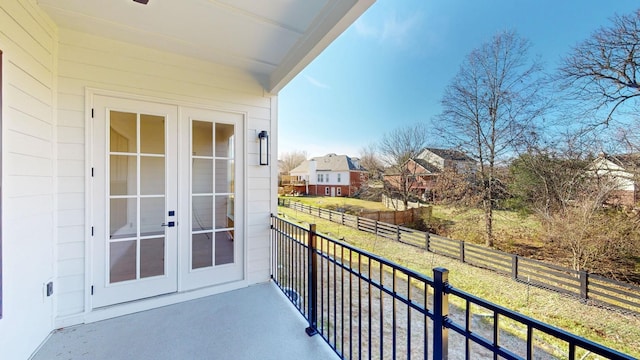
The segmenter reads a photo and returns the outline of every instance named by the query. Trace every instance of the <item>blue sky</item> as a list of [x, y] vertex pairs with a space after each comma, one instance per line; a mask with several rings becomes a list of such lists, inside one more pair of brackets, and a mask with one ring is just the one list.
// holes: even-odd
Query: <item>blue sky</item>
[[310, 157], [334, 153], [358, 156], [364, 146], [379, 141], [383, 134], [393, 129], [423, 121], [428, 122], [441, 111], [440, 102], [443, 91], [458, 71], [465, 56], [499, 31], [514, 30], [532, 42], [531, 55], [540, 55], [549, 72], [554, 70], [560, 58], [568, 54], [572, 46], [586, 39], [598, 28], [610, 24], [609, 19], [616, 14], [628, 14], [640, 8], [638, 0], [466, 0], [379, 0], [279, 93], [279, 152], [306, 151]]

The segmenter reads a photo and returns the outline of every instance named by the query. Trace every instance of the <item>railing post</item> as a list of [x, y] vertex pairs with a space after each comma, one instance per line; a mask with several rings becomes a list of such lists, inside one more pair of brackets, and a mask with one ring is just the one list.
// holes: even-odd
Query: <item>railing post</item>
[[465, 261], [465, 243], [464, 241], [460, 241], [459, 246], [459, 252], [460, 260], [463, 264]]
[[311, 223], [308, 235], [308, 262], [307, 260], [308, 268], [308, 302], [307, 307], [309, 326], [305, 330], [308, 336], [312, 336], [317, 334], [317, 287], [318, 273], [317, 262], [316, 242], [317, 238], [316, 233], [316, 225]]
[[433, 359], [448, 359], [448, 330], [445, 326], [449, 311], [448, 300], [448, 295], [445, 290], [448, 285], [448, 270], [444, 268], [439, 267], [433, 269], [434, 279], [434, 299], [433, 334]]
[[511, 273], [512, 279], [517, 280], [518, 278], [518, 256], [516, 255], [512, 255], [512, 260]]
[[430, 234], [428, 230], [425, 234], [425, 247], [426, 251], [430, 251]]
[[587, 300], [588, 298], [588, 273], [585, 271], [581, 271], [579, 272], [580, 286], [580, 295], [582, 299]]

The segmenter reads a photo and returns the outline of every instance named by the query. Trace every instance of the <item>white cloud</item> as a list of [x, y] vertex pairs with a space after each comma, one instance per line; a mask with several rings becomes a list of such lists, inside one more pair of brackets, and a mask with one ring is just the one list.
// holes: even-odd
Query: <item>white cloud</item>
[[380, 25], [376, 26], [368, 23], [361, 18], [356, 21], [354, 25], [354, 28], [357, 34], [363, 37], [377, 39], [380, 43], [389, 42], [399, 45], [404, 45], [410, 40], [416, 27], [420, 24], [421, 18], [420, 12], [407, 17], [400, 17], [394, 12], [390, 13], [386, 14]]
[[305, 75], [305, 77], [309, 83], [316, 87], [324, 89], [329, 89], [330, 87], [330, 86], [324, 83], [323, 83], [316, 79], [308, 75]]

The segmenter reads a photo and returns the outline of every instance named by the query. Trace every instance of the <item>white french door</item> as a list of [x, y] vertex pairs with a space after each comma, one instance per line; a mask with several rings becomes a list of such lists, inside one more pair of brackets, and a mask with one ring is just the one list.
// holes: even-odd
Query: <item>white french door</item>
[[181, 124], [189, 128], [182, 132], [180, 143], [187, 147], [180, 178], [182, 199], [181, 204], [181, 212], [191, 214], [185, 225], [180, 227], [180, 271], [181, 289], [187, 290], [241, 280], [244, 274], [244, 223], [243, 219], [244, 187], [244, 137], [244, 118], [241, 114], [191, 108], [181, 108], [180, 114]]
[[240, 114], [198, 109], [116, 97], [93, 95], [91, 216], [92, 222], [92, 308], [96, 308], [182, 291], [242, 280], [244, 273], [244, 223], [243, 219], [244, 187], [244, 116]]
[[92, 184], [93, 252], [92, 307], [100, 307], [177, 291], [177, 234], [175, 213], [177, 208], [177, 106], [95, 95], [93, 101], [93, 151]]

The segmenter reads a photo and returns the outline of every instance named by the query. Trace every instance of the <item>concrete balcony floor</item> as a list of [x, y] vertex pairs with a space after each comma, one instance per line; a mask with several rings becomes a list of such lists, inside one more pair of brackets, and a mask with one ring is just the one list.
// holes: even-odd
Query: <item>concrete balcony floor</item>
[[62, 359], [66, 360], [87, 359], [97, 360], [134, 359], [138, 360], [149, 359], [232, 359], [236, 360], [249, 359], [339, 359], [320, 336], [308, 337], [305, 332], [306, 322], [289, 301], [273, 283], [264, 283], [246, 288], [190, 301], [102, 321], [56, 330], [31, 359], [36, 360], [47, 360]]

